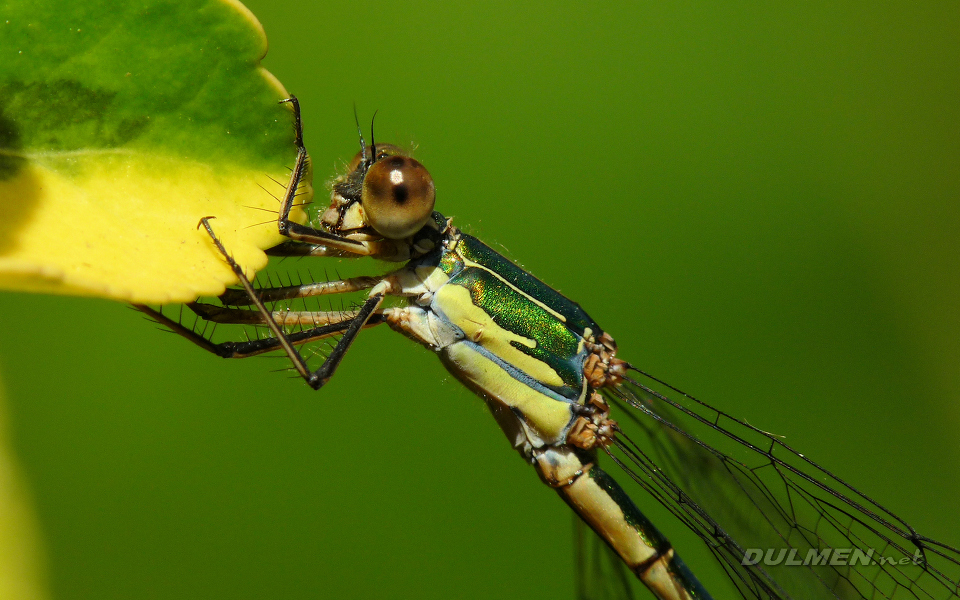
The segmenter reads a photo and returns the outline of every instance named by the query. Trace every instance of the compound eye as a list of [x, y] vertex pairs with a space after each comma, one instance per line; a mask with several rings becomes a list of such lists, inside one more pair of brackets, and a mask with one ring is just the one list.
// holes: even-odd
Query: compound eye
[[368, 224], [387, 239], [401, 239], [416, 233], [425, 225], [432, 213], [435, 201], [435, 188], [432, 178], [424, 166], [414, 159], [406, 156], [391, 155], [381, 159], [370, 166], [364, 179], [361, 200]]

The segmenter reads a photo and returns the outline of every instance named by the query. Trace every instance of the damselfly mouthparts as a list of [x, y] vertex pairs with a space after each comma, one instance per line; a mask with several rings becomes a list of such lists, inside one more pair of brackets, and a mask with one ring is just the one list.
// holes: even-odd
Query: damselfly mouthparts
[[[316, 390], [327, 382], [362, 329], [384, 323], [436, 353], [450, 373], [482, 398], [516, 450], [606, 544], [580, 560], [582, 597], [625, 596], [632, 584], [617, 570], [625, 566], [659, 599], [711, 598], [669, 544], [615, 480], [597, 465], [602, 454], [705, 541], [743, 598], [960, 598], [960, 551], [923, 535], [865, 495], [771, 435], [675, 389], [621, 359], [614, 339], [577, 305], [473, 237], [462, 232], [434, 209], [435, 189], [427, 169], [396, 146], [363, 142], [347, 173], [334, 181], [331, 204], [315, 227], [290, 222], [288, 216], [307, 167], [297, 101], [292, 97], [299, 154], [280, 206], [279, 229], [290, 240], [270, 251], [289, 256], [365, 256], [405, 264], [383, 275], [256, 290], [216, 235], [214, 215], [200, 220], [217, 249], [239, 278], [242, 288], [225, 292], [218, 305], [197, 302], [188, 306], [202, 318], [217, 323], [266, 325], [272, 336], [243, 342], [216, 343], [145, 305], [137, 307], [206, 350], [224, 357], [244, 357], [282, 349], [299, 373]], [[273, 310], [274, 302], [368, 290], [364, 304], [352, 312]], [[334, 336], [341, 337], [318, 369], [312, 369], [297, 346]], [[402, 306], [385, 306], [388, 297], [403, 299]]]

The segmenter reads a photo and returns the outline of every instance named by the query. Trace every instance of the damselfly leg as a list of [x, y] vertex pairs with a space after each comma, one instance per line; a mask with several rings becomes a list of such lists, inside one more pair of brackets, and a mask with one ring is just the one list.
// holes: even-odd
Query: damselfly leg
[[[208, 337], [183, 324], [181, 319], [172, 319], [162, 312], [145, 305], [134, 305], [134, 307], [144, 313], [152, 320], [187, 339], [206, 351], [224, 358], [245, 358], [283, 349], [281, 343], [273, 337], [241, 341], [212, 342]], [[296, 346], [315, 342], [344, 334], [353, 322], [355, 314], [341, 311], [329, 311], [331, 312], [315, 313], [311, 317], [304, 316], [299, 324], [312, 323], [313, 327], [289, 333], [285, 336], [289, 343]], [[261, 313], [254, 311], [244, 311], [250, 314], [239, 315], [234, 321], [218, 315], [216, 322], [242, 324], [264, 324]], [[366, 322], [365, 327], [373, 327], [384, 322], [383, 314], [374, 314]], [[285, 311], [274, 313], [279, 322]], [[198, 309], [197, 314], [203, 317], [205, 309]], [[195, 303], [191, 308], [199, 306]], [[222, 311], [221, 307], [213, 307]]]
[[[199, 345], [219, 355], [229, 351], [231, 357], [247, 356], [275, 349], [282, 349], [292, 361], [296, 370], [312, 388], [319, 389], [328, 381], [360, 331], [376, 313], [382, 303], [384, 296], [384, 291], [374, 291], [355, 314], [337, 323], [330, 324], [331, 314], [300, 315], [305, 321], [327, 321], [326, 325], [314, 328], [314, 333], [306, 332], [303, 342], [338, 334], [342, 335], [334, 349], [317, 370], [311, 370], [291, 339], [283, 330], [283, 315], [274, 316], [259, 297], [240, 266], [231, 257], [213, 231], [209, 218], [205, 217], [200, 222], [237, 276], [251, 304], [255, 306], [261, 322], [271, 329], [274, 338], [268, 343], [262, 343], [254, 348], [254, 352], [250, 352], [247, 346], [238, 351], [235, 346], [213, 345], [208, 342]], [[209, 314], [215, 313], [221, 322], [231, 323], [258, 322], [251, 311], [241, 311], [221, 308], [216, 311], [211, 310]], [[157, 317], [158, 313], [149, 309], [151, 316]], [[197, 312], [202, 316], [203, 311], [198, 304]], [[181, 333], [182, 325], [176, 332]]]

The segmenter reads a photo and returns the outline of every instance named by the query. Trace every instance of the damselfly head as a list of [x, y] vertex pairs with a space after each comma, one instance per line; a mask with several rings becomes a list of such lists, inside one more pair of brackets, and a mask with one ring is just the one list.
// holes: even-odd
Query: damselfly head
[[386, 143], [378, 143], [374, 146], [372, 145], [368, 146], [364, 145], [362, 150], [355, 155], [347, 167], [348, 173], [352, 173], [361, 169], [361, 163], [363, 163], [362, 171], [365, 172], [371, 165], [379, 160], [388, 156], [409, 156], [409, 152], [395, 145]]
[[344, 235], [368, 236], [375, 233], [383, 238], [397, 240], [406, 238], [416, 233], [429, 221], [435, 204], [435, 187], [431, 176], [424, 166], [399, 147], [388, 144], [376, 144], [365, 148], [355, 156], [349, 165], [350, 172], [334, 181], [331, 206], [322, 217], [322, 221], [331, 231]]
[[429, 173], [419, 162], [409, 156], [393, 155], [378, 160], [370, 166], [364, 178], [361, 199], [368, 223], [378, 232], [388, 239], [399, 239], [407, 237], [417, 232], [425, 225], [433, 211], [435, 200], [435, 186]]

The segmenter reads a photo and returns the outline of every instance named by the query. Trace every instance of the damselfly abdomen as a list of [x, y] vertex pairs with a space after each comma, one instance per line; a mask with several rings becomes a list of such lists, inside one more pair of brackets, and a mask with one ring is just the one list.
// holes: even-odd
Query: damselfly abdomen
[[[189, 306], [203, 319], [221, 323], [265, 325], [273, 335], [251, 341], [215, 343], [148, 307], [138, 307], [203, 348], [224, 357], [243, 357], [282, 349], [301, 376], [317, 390], [328, 381], [361, 329], [384, 323], [436, 353], [450, 373], [483, 399], [515, 449], [605, 543], [608, 550], [658, 598], [673, 600], [710, 597], [671, 546], [614, 479], [597, 465], [602, 453], [703, 539], [744, 598], [957, 598], [960, 551], [922, 535], [875, 502], [771, 435], [666, 385], [618, 357], [615, 340], [580, 307], [433, 210], [436, 190], [424, 166], [395, 146], [365, 143], [345, 174], [334, 181], [331, 204], [314, 228], [287, 219], [307, 166], [296, 99], [290, 99], [297, 114], [298, 159], [280, 206], [279, 229], [290, 240], [272, 250], [273, 254], [304, 256], [366, 256], [405, 264], [383, 275], [256, 290], [215, 234], [215, 215], [200, 220], [215, 246], [235, 272], [243, 288], [225, 292], [218, 305], [195, 302]], [[266, 306], [292, 299], [369, 290], [361, 307], [352, 311], [272, 310]], [[296, 346], [334, 336], [341, 337], [319, 368], [313, 370]], [[611, 587], [622, 597], [631, 584], [607, 570], [609, 581], [581, 584], [586, 598]], [[387, 297], [401, 298], [405, 305], [385, 306]], [[580, 567], [588, 573], [596, 563], [585, 559]]]

